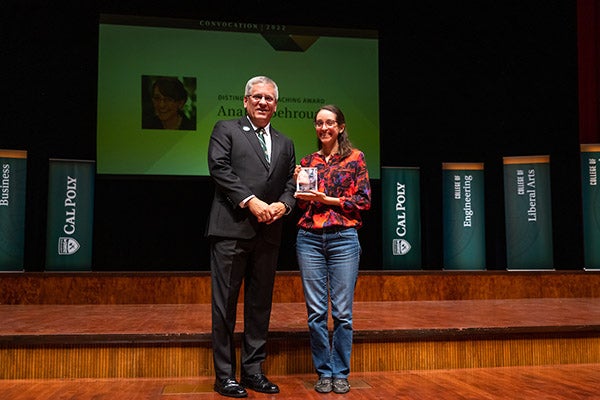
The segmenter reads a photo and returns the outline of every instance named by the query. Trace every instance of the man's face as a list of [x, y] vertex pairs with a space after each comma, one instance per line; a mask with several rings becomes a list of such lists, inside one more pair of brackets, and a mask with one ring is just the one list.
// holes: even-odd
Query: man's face
[[272, 84], [258, 83], [252, 87], [250, 96], [244, 96], [244, 106], [251, 121], [258, 127], [263, 127], [267, 125], [276, 110], [277, 102], [275, 98], [275, 89]]

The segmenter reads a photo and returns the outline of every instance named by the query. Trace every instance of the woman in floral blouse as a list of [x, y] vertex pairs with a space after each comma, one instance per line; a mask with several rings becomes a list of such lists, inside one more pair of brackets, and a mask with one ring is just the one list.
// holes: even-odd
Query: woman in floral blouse
[[[312, 167], [317, 169], [318, 185], [316, 190], [296, 192], [297, 203], [303, 212], [298, 222], [297, 255], [307, 309], [312, 357], [315, 369], [319, 377], [314, 390], [323, 393], [332, 392], [345, 393], [350, 390], [348, 379], [353, 336], [353, 321], [352, 316], [354, 292], [358, 274], [361, 249], [357, 231], [362, 225], [361, 212], [370, 208], [371, 200], [371, 191], [367, 167], [363, 152], [353, 147], [348, 137], [345, 118], [341, 110], [336, 105], [325, 105], [318, 110], [314, 122], [318, 143], [318, 151], [304, 157], [295, 171], [296, 178], [302, 167]], [[329, 299], [334, 323], [332, 340], [330, 343], [327, 323]]]

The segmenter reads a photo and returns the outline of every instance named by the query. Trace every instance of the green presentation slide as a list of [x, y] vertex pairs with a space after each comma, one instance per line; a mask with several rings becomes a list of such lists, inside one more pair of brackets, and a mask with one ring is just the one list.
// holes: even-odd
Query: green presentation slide
[[[97, 120], [97, 174], [207, 176], [208, 172], [206, 155], [210, 135], [216, 120], [244, 117], [243, 97], [246, 81], [255, 75], [267, 75], [279, 85], [279, 99], [276, 113], [271, 121], [272, 125], [294, 141], [297, 159], [318, 149], [313, 120], [316, 110], [323, 104], [337, 104], [345, 114], [349, 136], [354, 145], [365, 153], [371, 178], [378, 179], [380, 166], [379, 88], [378, 32], [369, 30], [319, 28], [234, 22], [168, 19], [109, 15], [101, 15], [99, 29]], [[153, 84], [162, 77], [179, 80], [188, 94], [182, 109], [187, 122], [178, 129], [166, 129], [153, 123], [156, 114], [153, 103], [173, 103], [175, 99], [153, 96]]]

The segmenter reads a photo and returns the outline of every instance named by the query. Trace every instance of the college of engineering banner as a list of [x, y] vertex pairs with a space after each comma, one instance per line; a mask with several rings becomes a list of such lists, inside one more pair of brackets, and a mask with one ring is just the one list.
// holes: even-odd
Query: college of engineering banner
[[382, 196], [382, 219], [383, 265], [384, 269], [400, 269], [409, 270], [422, 269], [421, 247], [420, 170], [416, 167], [382, 167], [381, 172]]
[[0, 271], [22, 271], [24, 267], [25, 218], [27, 159], [27, 152], [23, 150], [0, 150], [1, 181], [0, 186]]
[[600, 167], [600, 144], [581, 144], [582, 201], [583, 205], [582, 211], [583, 217], [584, 256], [585, 270], [600, 270], [600, 189], [598, 181], [598, 174]]
[[443, 265], [445, 270], [486, 270], [485, 235], [484, 170], [483, 163], [442, 163], [443, 175], [443, 225], [444, 261]]
[[95, 161], [76, 160], [50, 159], [49, 169], [48, 198], [47, 238], [46, 253], [46, 270], [70, 271], [77, 270], [91, 270], [92, 256], [94, 192]]
[[553, 251], [551, 201], [550, 174], [549, 155], [536, 156], [503, 157], [506, 237], [507, 269], [512, 270], [529, 270], [554, 269], [553, 262]]

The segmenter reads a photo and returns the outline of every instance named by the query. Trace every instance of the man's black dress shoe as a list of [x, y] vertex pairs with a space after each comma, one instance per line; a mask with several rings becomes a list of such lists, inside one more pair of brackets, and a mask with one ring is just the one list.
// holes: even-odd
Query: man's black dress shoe
[[239, 398], [245, 397], [249, 396], [247, 392], [235, 379], [231, 378], [222, 379], [222, 380], [216, 379], [214, 386], [214, 390], [218, 393], [224, 396]]
[[253, 390], [257, 392], [268, 393], [279, 393], [279, 387], [275, 384], [269, 381], [263, 373], [256, 374], [247, 376], [242, 376], [240, 383], [244, 387]]

